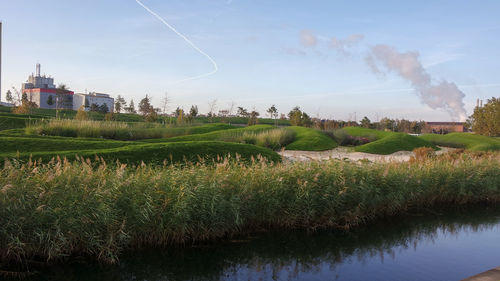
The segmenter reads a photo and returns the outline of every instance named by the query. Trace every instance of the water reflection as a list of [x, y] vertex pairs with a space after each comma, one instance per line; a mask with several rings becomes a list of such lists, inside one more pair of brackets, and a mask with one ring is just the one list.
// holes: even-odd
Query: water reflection
[[[75, 264], [44, 270], [43, 276], [38, 276], [38, 280], [369, 280], [443, 280], [457, 280], [479, 272], [482, 266], [488, 268], [500, 265], [500, 247], [498, 242], [500, 237], [500, 207], [482, 207], [423, 214], [389, 219], [361, 227], [349, 232], [323, 231], [315, 233], [297, 232], [278, 232], [264, 233], [228, 241], [171, 249], [153, 249], [124, 253], [120, 265], [102, 267], [92, 264]], [[473, 259], [475, 251], [482, 253], [479, 258]]]

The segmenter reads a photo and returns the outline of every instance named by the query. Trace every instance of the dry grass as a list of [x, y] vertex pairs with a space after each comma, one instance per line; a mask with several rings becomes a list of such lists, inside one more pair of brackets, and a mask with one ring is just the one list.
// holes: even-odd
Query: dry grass
[[325, 227], [351, 227], [377, 217], [400, 213], [410, 208], [421, 208], [445, 204], [463, 204], [477, 202], [500, 202], [500, 153], [471, 154], [465, 153], [458, 155], [446, 155], [412, 163], [352, 163], [340, 161], [295, 163], [286, 165], [256, 161], [250, 166], [231, 160], [214, 165], [194, 164], [181, 167], [173, 165], [159, 166], [149, 165], [129, 166], [118, 163], [92, 162], [84, 158], [73, 162], [57, 159], [45, 164], [30, 162], [23, 164], [7, 162], [0, 172], [0, 216], [2, 223], [0, 230], [0, 258], [2, 263], [24, 261], [28, 259], [57, 260], [74, 255], [87, 255], [101, 262], [110, 263], [116, 262], [121, 251], [127, 247], [162, 246], [193, 241], [219, 238], [247, 231], [272, 228], [290, 229], [297, 228], [315, 229]]

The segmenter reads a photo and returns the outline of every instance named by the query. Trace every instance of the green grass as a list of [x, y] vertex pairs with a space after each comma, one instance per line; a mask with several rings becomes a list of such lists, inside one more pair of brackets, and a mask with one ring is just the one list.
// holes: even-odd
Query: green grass
[[288, 128], [292, 130], [297, 134], [295, 140], [290, 144], [286, 146], [286, 150], [292, 150], [315, 151], [320, 151], [332, 149], [338, 146], [336, 142], [331, 138], [322, 132], [315, 129], [295, 126], [293, 126]]
[[245, 134], [250, 133], [258, 133], [269, 130], [273, 129], [274, 127], [270, 125], [256, 125], [252, 126], [230, 129], [224, 130], [220, 130], [202, 134], [185, 135], [183, 136], [173, 137], [165, 139], [155, 139], [143, 140], [143, 142], [154, 143], [174, 142], [197, 141], [225, 141], [232, 142], [237, 141], [237, 139]]
[[55, 157], [66, 158], [70, 160], [76, 159], [80, 157], [93, 159], [97, 156], [111, 163], [118, 161], [122, 163], [137, 164], [144, 162], [156, 164], [156, 165], [188, 162], [196, 163], [206, 161], [210, 162], [215, 160], [219, 161], [230, 155], [234, 158], [238, 154], [244, 162], [249, 162], [252, 158], [257, 159], [259, 155], [271, 161], [281, 161], [281, 157], [272, 150], [253, 145], [221, 142], [208, 141], [206, 142], [185, 142], [149, 144], [136, 144], [112, 148], [62, 151], [47, 151], [25, 152], [20, 153], [14, 156], [12, 153], [4, 155], [0, 154], [8, 159], [19, 159], [25, 161], [31, 159], [36, 160], [40, 159], [44, 162], [48, 162]]
[[[417, 210], [450, 204], [462, 205], [468, 203], [500, 202], [499, 153], [476, 158], [465, 154], [452, 162], [440, 157], [416, 163], [355, 163], [336, 161], [297, 163], [284, 165], [261, 162], [249, 166], [236, 162], [226, 162], [216, 165], [197, 165], [173, 166], [141, 165], [134, 167], [98, 163], [54, 161], [44, 165], [29, 163], [22, 165], [7, 162], [0, 170], [0, 216], [2, 223], [0, 230], [0, 263], [33, 261], [55, 262], [75, 256], [86, 256], [104, 263], [115, 263], [124, 249], [140, 247], [158, 247], [226, 237], [258, 230], [279, 229], [286, 231], [298, 228], [313, 230], [328, 227], [349, 228], [376, 218], [402, 213], [409, 209]], [[224, 145], [245, 146], [241, 144], [222, 143]], [[174, 143], [170, 145], [189, 145]]]
[[26, 128], [26, 133], [31, 134], [70, 137], [101, 138], [120, 140], [133, 140], [159, 138], [167, 138], [181, 135], [192, 134], [199, 134], [214, 131], [230, 129], [232, 126], [225, 124], [211, 124], [199, 126], [166, 126], [156, 123], [128, 123], [112, 121], [82, 121], [67, 119], [58, 120], [53, 119], [46, 122], [41, 122]]
[[359, 146], [355, 147], [355, 151], [368, 153], [375, 154], [380, 154], [385, 155], [400, 151], [412, 151], [416, 148], [423, 147], [430, 147], [437, 150], [438, 148], [432, 143], [414, 136], [409, 135], [404, 133], [392, 133], [390, 135], [369, 143]]
[[369, 138], [375, 140], [363, 145], [356, 146], [354, 150], [358, 152], [362, 152], [374, 154], [388, 155], [400, 151], [412, 151], [416, 148], [423, 147], [430, 147], [437, 150], [438, 148], [432, 143], [420, 138], [403, 133], [389, 132], [357, 127], [347, 127], [342, 129], [352, 136]]
[[468, 133], [451, 133], [446, 135], [430, 134], [426, 134], [419, 137], [422, 139], [433, 143], [436, 145], [448, 147], [463, 148], [474, 151], [487, 151], [494, 150], [492, 151], [500, 150], [500, 139], [479, 135]]
[[391, 135], [395, 133], [371, 129], [359, 127], [346, 127], [342, 129], [348, 133], [348, 134], [352, 136], [363, 137], [368, 137], [375, 136], [377, 140]]
[[44, 137], [40, 136], [35, 138], [27, 136], [19, 136], [15, 137], [11, 136], [0, 136], [0, 160], [4, 157], [14, 157], [18, 152], [22, 153], [35, 152], [60, 151], [71, 151], [95, 149], [95, 150], [113, 148], [136, 144], [137, 143], [131, 142], [95, 139], [74, 138], [52, 137]]
[[25, 128], [27, 124], [32, 123], [39, 119], [37, 118], [33, 118], [23, 117], [12, 115], [8, 114], [10, 115], [0, 115], [0, 131], [5, 130], [19, 128]]

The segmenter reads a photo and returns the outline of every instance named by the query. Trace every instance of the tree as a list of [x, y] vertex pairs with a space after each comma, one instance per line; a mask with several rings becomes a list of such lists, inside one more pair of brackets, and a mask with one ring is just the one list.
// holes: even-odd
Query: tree
[[142, 99], [139, 104], [139, 111], [144, 117], [152, 112], [154, 112], [154, 109], [150, 102], [150, 99], [148, 95], [146, 95], [145, 98]]
[[57, 90], [64, 91], [68, 91], [69, 89], [69, 87], [65, 84], [62, 83], [58, 85]]
[[312, 121], [310, 117], [307, 113], [300, 111], [300, 107], [296, 106], [288, 113], [288, 117], [290, 121], [291, 124], [295, 126], [302, 126], [309, 127], [312, 125]]
[[49, 95], [48, 99], [47, 97], [47, 104], [50, 105], [50, 106], [54, 104], [53, 96], [52, 95]]
[[179, 117], [182, 113], [183, 115], [183, 110], [179, 107], [177, 107], [175, 111], [173, 113], [175, 117]]
[[106, 103], [104, 103], [100, 105], [98, 111], [101, 113], [105, 114], [109, 112], [109, 108]]
[[12, 104], [14, 103], [14, 99], [11, 91], [9, 89], [6, 93], [6, 100], [7, 102]]
[[253, 110], [250, 114], [250, 119], [249, 117], [248, 125], [254, 125], [258, 124], [258, 118], [256, 118], [260, 115], [257, 111]]
[[248, 117], [249, 115], [248, 111], [242, 107], [238, 107], [237, 111], [237, 115], [241, 117]]
[[125, 110], [130, 113], [136, 113], [135, 106], [133, 99], [131, 99], [131, 102], [130, 100], [129, 105]]
[[267, 111], [267, 112], [270, 116], [271, 118], [275, 120], [275, 125], [277, 125], [278, 110], [277, 109], [275, 105], [273, 104]]
[[479, 106], [474, 109], [474, 112], [470, 118], [472, 122], [472, 130], [476, 133], [483, 135], [490, 136], [500, 136], [500, 98], [491, 97], [493, 98], [488, 99], [484, 106], [480, 107]]
[[215, 116], [215, 112], [217, 105], [217, 99], [212, 99], [214, 100], [209, 101], [208, 105], [209, 107], [209, 111], [208, 115], [209, 117], [213, 117]]
[[21, 102], [23, 103], [27, 101], [28, 101], [28, 97], [26, 92], [24, 92], [23, 91], [22, 96]]
[[198, 115], [198, 107], [196, 105], [192, 105], [189, 113], [190, 117], [194, 118], [195, 117]]
[[184, 113], [183, 109], [181, 109], [178, 107], [176, 111], [177, 123], [178, 124], [182, 124], [184, 121]]
[[364, 117], [360, 122], [361, 127], [366, 128], [370, 128], [371, 126], [371, 122], [369, 118], [365, 116]]
[[126, 102], [124, 98], [119, 95], [118, 95], [116, 100], [115, 103], [115, 111], [119, 113], [120, 113], [123, 108], [124, 110], [126, 106]]
[[296, 106], [288, 113], [288, 117], [290, 121], [291, 125], [296, 126], [301, 126], [302, 124], [302, 112], [300, 109], [300, 107]]
[[86, 111], [84, 110], [84, 106], [81, 106], [78, 110], [76, 115], [75, 118], [76, 120], [80, 120], [81, 121], [86, 120], [88, 119], [88, 115]]

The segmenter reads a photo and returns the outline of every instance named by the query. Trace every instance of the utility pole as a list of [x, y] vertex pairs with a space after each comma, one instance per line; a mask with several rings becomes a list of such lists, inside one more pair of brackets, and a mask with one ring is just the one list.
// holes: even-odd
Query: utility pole
[[2, 63], [2, 23], [0, 20], [0, 102], [1, 102], [2, 86], [1, 88], [2, 77], [1, 73]]

